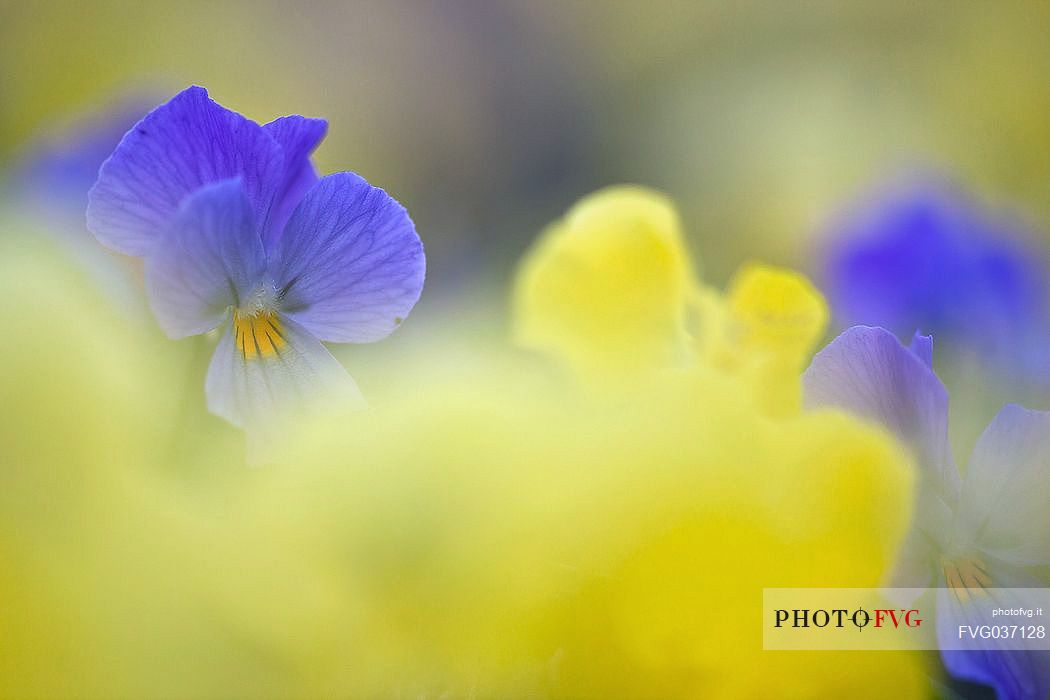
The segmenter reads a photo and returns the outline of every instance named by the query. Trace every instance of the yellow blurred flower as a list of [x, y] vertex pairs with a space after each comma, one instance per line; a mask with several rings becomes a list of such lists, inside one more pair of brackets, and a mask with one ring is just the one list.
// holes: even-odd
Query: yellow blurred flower
[[748, 384], [757, 403], [771, 415], [788, 415], [801, 409], [801, 388], [798, 378], [827, 325], [829, 313], [824, 298], [803, 274], [752, 262], [741, 268], [731, 281], [725, 296], [706, 289], [700, 297], [702, 331], [698, 338], [701, 358], [714, 366], [735, 374]]
[[584, 376], [607, 380], [673, 363], [688, 349], [685, 328], [686, 303], [694, 288], [689, 258], [684, 246], [676, 210], [666, 197], [641, 187], [621, 186], [603, 190], [581, 200], [564, 218], [547, 229], [522, 264], [515, 289], [516, 338], [522, 345], [554, 354]]
[[663, 194], [637, 186], [615, 186], [586, 197], [541, 236], [523, 262], [515, 284], [515, 338], [519, 344], [561, 360], [592, 385], [616, 387], [649, 376], [656, 370], [705, 364], [740, 377], [761, 407], [774, 415], [797, 412], [800, 407], [798, 376], [827, 323], [828, 311], [823, 297], [802, 274], [757, 263], [747, 264], [736, 274], [725, 294], [701, 284], [694, 276], [675, 207]]

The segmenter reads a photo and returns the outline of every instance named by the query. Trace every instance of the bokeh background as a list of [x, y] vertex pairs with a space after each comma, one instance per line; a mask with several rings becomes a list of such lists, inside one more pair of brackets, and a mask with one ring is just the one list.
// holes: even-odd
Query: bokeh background
[[[742, 263], [755, 258], [822, 276], [824, 241], [844, 213], [886, 183], [917, 172], [938, 174], [985, 207], [1016, 220], [1032, 260], [1043, 257], [1050, 225], [1050, 4], [1038, 2], [626, 2], [439, 0], [432, 2], [153, 2], [0, 0], [0, 186], [5, 191], [2, 222], [12, 252], [38, 238], [79, 262], [117, 310], [107, 324], [152, 324], [129, 265], [127, 280], [111, 275], [112, 255], [101, 262], [81, 219], [87, 191], [100, 160], [140, 115], [190, 83], [206, 86], [215, 100], [260, 122], [291, 113], [326, 117], [331, 129], [315, 158], [322, 172], [351, 169], [390, 192], [408, 207], [427, 249], [428, 275], [424, 297], [401, 332], [378, 346], [338, 350], [364, 390], [412, 384], [402, 361], [439, 336], [442, 348], [467, 346], [476, 335], [501, 335], [509, 327], [507, 298], [514, 267], [538, 232], [588, 192], [622, 181], [665, 191], [677, 204], [700, 277], [719, 288]], [[248, 478], [223, 469], [239, 450], [237, 433], [200, 410], [200, 384], [208, 351], [188, 341], [172, 346], [147, 331], [135, 340], [157, 367], [177, 367], [162, 382], [178, 387], [145, 400], [159, 412], [154, 424], [180, 427], [181, 439], [156, 431], [169, 456], [158, 469], [201, 510], [215, 509]], [[960, 454], [968, 453], [980, 429], [1006, 399], [1047, 407], [1046, 385], [987, 369], [984, 355], [950, 355], [941, 372], [953, 394], [953, 439]], [[61, 477], [63, 499], [85, 506], [68, 480], [82, 478], [72, 466]], [[245, 616], [237, 616], [237, 634], [264, 636]], [[33, 275], [14, 276], [18, 295], [31, 294]], [[52, 258], [34, 245], [28, 255], [47, 269]], [[44, 527], [44, 516], [18, 511], [21, 522]], [[19, 325], [26, 333], [50, 333], [51, 323]], [[932, 684], [948, 697], [977, 690]], [[24, 374], [11, 379], [16, 390], [35, 391]], [[134, 406], [139, 387], [130, 387], [122, 398]], [[9, 308], [29, 309], [32, 300], [19, 298]]]
[[1050, 50], [1045, 43], [1050, 11], [1043, 3], [808, 3], [803, 6], [773, 2], [694, 3], [446, 1], [411, 3], [308, 2], [292, 8], [285, 2], [7, 2], [1, 3], [0, 157], [8, 170], [43, 140], [128, 100], [156, 101], [193, 82], [206, 86], [218, 100], [262, 122], [290, 112], [326, 116], [331, 133], [316, 156], [323, 171], [352, 168], [400, 196], [425, 232], [431, 266], [430, 298], [507, 270], [539, 228], [564, 211], [579, 195], [613, 182], [639, 182], [664, 190], [679, 201], [706, 274], [721, 282], [745, 258], [759, 254], [772, 262], [808, 267], [808, 243], [844, 202], [904, 168], [927, 167], [943, 170], [993, 203], [1014, 207], [1041, 226], [1050, 216], [1048, 138]]

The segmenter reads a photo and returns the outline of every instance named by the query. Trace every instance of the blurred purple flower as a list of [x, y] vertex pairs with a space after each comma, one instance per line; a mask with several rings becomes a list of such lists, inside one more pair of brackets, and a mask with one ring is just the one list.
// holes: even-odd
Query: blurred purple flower
[[155, 101], [147, 103], [141, 94], [134, 94], [111, 104], [97, 114], [80, 118], [65, 129], [34, 140], [11, 171], [2, 193], [13, 206], [13, 210], [39, 226], [33, 229], [57, 242], [60, 247], [106, 297], [125, 311], [144, 319], [146, 315], [133, 266], [101, 247], [85, 228], [84, 215], [88, 191], [96, 180], [100, 166], [113, 151], [123, 135]]
[[360, 396], [350, 376], [320, 342], [373, 342], [390, 334], [408, 314], [420, 296], [425, 272], [424, 248], [405, 209], [386, 193], [348, 171], [318, 178], [309, 157], [328, 129], [325, 120], [288, 116], [261, 126], [213, 102], [202, 87], [190, 87], [151, 112], [126, 134], [113, 154], [104, 164], [89, 195], [88, 226], [100, 242], [117, 251], [146, 258], [146, 280], [152, 309], [164, 331], [174, 339], [199, 334], [225, 324], [225, 332], [216, 349], [206, 379], [207, 404], [213, 412], [257, 434], [302, 400], [333, 391], [359, 402]]
[[[803, 377], [806, 407], [834, 406], [885, 426], [913, 452], [918, 474], [914, 520], [891, 580], [892, 587], [937, 588], [937, 631], [955, 629], [966, 612], [960, 604], [987, 595], [989, 589], [1046, 588], [1046, 567], [1050, 566], [1050, 512], [1046, 500], [1050, 490], [1050, 414], [1008, 404], [984, 431], [973, 452], [965, 478], [961, 478], [948, 444], [948, 393], [932, 369], [932, 338], [918, 335], [907, 349], [886, 329], [859, 326], [849, 329], [816, 356]], [[1050, 651], [1002, 651], [993, 640], [982, 650], [941, 651], [948, 670], [960, 678], [994, 686], [1000, 698], [1044, 700], [1050, 692]], [[1002, 607], [1019, 607], [1024, 601], [1008, 600]]]
[[841, 325], [869, 324], [884, 327], [905, 338], [921, 327], [996, 362], [999, 367], [1021, 375], [1045, 374], [1050, 364], [1046, 346], [1050, 333], [1046, 326], [1048, 307], [1047, 265], [1045, 252], [1031, 241], [1030, 234], [1010, 218], [988, 211], [942, 180], [927, 177], [890, 187], [871, 197], [840, 219], [832, 228], [820, 276], [834, 313]]
[[36, 141], [23, 157], [11, 175], [11, 190], [18, 202], [32, 208], [38, 215], [55, 219], [62, 218], [60, 230], [72, 229], [90, 240], [83, 228], [83, 214], [87, 201], [87, 193], [98, 177], [99, 167], [113, 151], [127, 131], [154, 102], [148, 103], [140, 96], [131, 96], [118, 101], [97, 115], [79, 121], [64, 132]]

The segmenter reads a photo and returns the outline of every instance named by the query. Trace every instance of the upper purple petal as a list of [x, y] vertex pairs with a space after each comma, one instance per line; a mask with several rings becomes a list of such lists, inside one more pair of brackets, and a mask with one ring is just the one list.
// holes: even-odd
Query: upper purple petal
[[206, 332], [217, 326], [225, 316], [229, 306], [240, 304], [264, 278], [266, 267], [265, 254], [256, 227], [252, 208], [239, 179], [231, 179], [201, 188], [183, 203], [168, 234], [160, 241], [147, 261], [146, 278], [151, 306], [158, 321], [167, 334], [174, 338]]
[[264, 244], [270, 249], [283, 230], [295, 207], [319, 179], [309, 157], [327, 133], [328, 124], [326, 120], [293, 115], [276, 119], [262, 127], [281, 146], [284, 156], [284, 178], [279, 186], [267, 220], [263, 227]]
[[167, 229], [184, 199], [202, 186], [235, 177], [241, 178], [247, 198], [258, 222], [266, 221], [275, 195], [285, 179], [281, 146], [261, 126], [209, 100], [206, 89], [194, 86], [182, 91], [168, 102], [155, 109], [126, 134], [111, 157], [102, 165], [97, 182], [90, 191], [87, 215], [88, 227], [104, 245], [126, 254], [144, 256], [149, 254]]
[[1050, 431], [1050, 412], [1030, 410], [1016, 405], [1008, 405], [1003, 408], [981, 436], [974, 450], [966, 477], [960, 505], [959, 524], [964, 534], [974, 544], [1016, 565], [1029, 566], [1050, 565]]
[[357, 174], [338, 173], [322, 178], [297, 207], [271, 255], [271, 267], [282, 310], [320, 339], [335, 342], [369, 342], [381, 339], [393, 331], [410, 312], [421, 292], [425, 274], [425, 260], [422, 244], [404, 207], [379, 188], [373, 187]]

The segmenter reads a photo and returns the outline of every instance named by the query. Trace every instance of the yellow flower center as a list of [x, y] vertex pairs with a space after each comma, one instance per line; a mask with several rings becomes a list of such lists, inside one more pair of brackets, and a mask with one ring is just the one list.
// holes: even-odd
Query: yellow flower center
[[245, 313], [239, 310], [234, 310], [233, 321], [235, 336], [235, 346], [241, 352], [244, 359], [267, 358], [280, 354], [281, 349], [287, 344], [280, 321], [276, 313], [268, 310], [261, 310], [254, 313]]
[[947, 586], [951, 589], [960, 602], [966, 602], [972, 597], [980, 597], [986, 594], [985, 589], [992, 587], [992, 582], [987, 573], [987, 568], [983, 561], [975, 557], [952, 559], [945, 557], [942, 561], [942, 568]]

